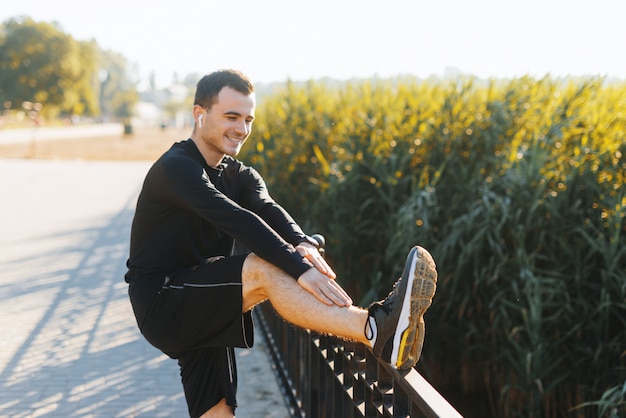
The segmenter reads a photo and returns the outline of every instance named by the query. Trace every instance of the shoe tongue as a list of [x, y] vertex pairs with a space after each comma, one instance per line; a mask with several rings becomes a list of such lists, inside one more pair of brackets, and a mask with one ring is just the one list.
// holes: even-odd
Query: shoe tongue
[[385, 314], [389, 315], [393, 307], [393, 305], [395, 301], [392, 299], [386, 299], [376, 303], [377, 309], [382, 310]]

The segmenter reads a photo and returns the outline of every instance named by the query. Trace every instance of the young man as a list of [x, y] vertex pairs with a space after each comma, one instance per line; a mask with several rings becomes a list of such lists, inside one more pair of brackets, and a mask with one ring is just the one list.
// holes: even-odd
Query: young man
[[[127, 278], [131, 303], [141, 332], [150, 343], [178, 361], [189, 412], [192, 417], [233, 417], [236, 404], [236, 371], [233, 347], [251, 347], [253, 343], [251, 308], [268, 298], [282, 318], [300, 327], [368, 344], [377, 356], [402, 369], [410, 368], [419, 360], [424, 337], [423, 315], [434, 296], [437, 276], [432, 256], [421, 247], [414, 247], [409, 254], [403, 274], [388, 297], [366, 309], [352, 306], [352, 300], [335, 280], [335, 274], [311, 241], [288, 213], [271, 198], [260, 175], [234, 158], [250, 134], [255, 112], [254, 88], [246, 76], [234, 70], [221, 70], [204, 77], [198, 82], [193, 111], [195, 125], [190, 139], [174, 144], [149, 170], [139, 196], [131, 233]], [[235, 242], [250, 251], [238, 255]]]

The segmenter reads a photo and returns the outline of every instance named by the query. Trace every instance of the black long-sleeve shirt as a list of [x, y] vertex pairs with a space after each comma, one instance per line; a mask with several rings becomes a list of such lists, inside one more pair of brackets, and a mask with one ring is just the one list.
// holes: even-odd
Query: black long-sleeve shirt
[[124, 279], [145, 297], [155, 296], [163, 284], [165, 276], [179, 270], [192, 267], [211, 257], [232, 255], [235, 240], [262, 258], [279, 267], [296, 279], [310, 267], [295, 250], [294, 246], [307, 240], [306, 235], [289, 214], [270, 197], [266, 185], [257, 171], [230, 157], [225, 157], [218, 169], [208, 166], [194, 142], [189, 139], [173, 145], [149, 170], [139, 196], [131, 231], [130, 255], [127, 262], [128, 270]]

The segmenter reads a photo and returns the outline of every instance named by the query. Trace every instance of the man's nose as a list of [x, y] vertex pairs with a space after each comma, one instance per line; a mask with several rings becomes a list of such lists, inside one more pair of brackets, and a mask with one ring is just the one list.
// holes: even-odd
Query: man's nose
[[251, 125], [245, 121], [240, 124], [238, 124], [236, 128], [238, 132], [239, 133], [245, 136], [249, 135], [251, 130]]

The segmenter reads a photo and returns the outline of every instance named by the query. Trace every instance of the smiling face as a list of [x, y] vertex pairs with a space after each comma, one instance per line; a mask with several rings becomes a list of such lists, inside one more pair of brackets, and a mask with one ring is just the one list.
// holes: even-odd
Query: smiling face
[[[208, 165], [215, 167], [219, 165], [224, 155], [236, 156], [251, 132], [255, 109], [255, 94], [246, 95], [228, 87], [224, 87], [219, 92], [216, 103], [208, 110], [198, 104], [194, 106], [194, 117], [197, 122], [193, 132], [192, 137]], [[202, 124], [198, 122], [201, 118]]]

